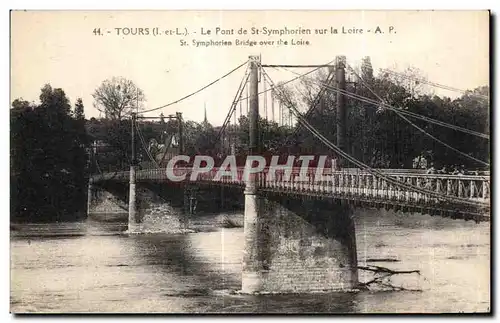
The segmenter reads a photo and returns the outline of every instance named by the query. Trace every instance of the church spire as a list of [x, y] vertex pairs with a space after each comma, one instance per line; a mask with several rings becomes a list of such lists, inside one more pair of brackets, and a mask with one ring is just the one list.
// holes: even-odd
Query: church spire
[[206, 102], [204, 104], [204, 123], [207, 124], [208, 122], [207, 117]]

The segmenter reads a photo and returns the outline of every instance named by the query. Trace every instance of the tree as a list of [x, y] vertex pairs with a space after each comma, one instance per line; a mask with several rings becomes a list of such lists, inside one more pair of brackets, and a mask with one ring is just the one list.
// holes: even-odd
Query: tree
[[71, 107], [69, 100], [66, 96], [65, 92], [59, 88], [54, 89], [49, 85], [51, 84], [47, 84], [41, 89], [41, 93], [39, 97], [41, 103], [40, 107], [47, 110], [48, 114], [70, 115]]
[[[446, 166], [463, 165], [467, 168], [485, 167], [479, 163], [461, 155], [426, 135], [403, 119], [396, 113], [382, 106], [348, 97], [346, 101], [348, 114], [347, 119], [347, 152], [357, 159], [372, 167], [379, 168], [412, 168], [415, 160], [425, 160], [439, 167]], [[346, 84], [346, 91], [379, 102], [381, 97], [383, 102], [399, 109], [408, 111], [475, 131], [487, 133], [489, 128], [489, 87], [482, 87], [467, 92], [462, 96], [454, 100], [444, 97], [433, 96], [423, 93], [429, 93], [422, 72], [413, 67], [409, 67], [402, 73], [394, 73], [390, 71], [374, 76], [370, 58], [364, 57], [358, 73], [361, 77], [357, 80], [357, 84]], [[484, 161], [489, 161], [489, 141], [413, 118], [412, 122], [429, 134], [433, 135], [453, 147], [467, 154]], [[336, 140], [336, 92], [327, 90], [323, 93], [319, 105], [307, 115], [308, 122], [325, 137], [335, 144]], [[314, 94], [319, 92], [311, 84], [327, 81], [325, 76], [318, 73], [302, 83], [306, 90], [298, 91], [288, 85], [284, 88], [277, 87], [275, 95], [279, 100], [302, 102], [312, 108]], [[332, 152], [321, 143], [306, 128], [302, 127], [296, 131], [297, 150], [303, 153], [323, 154]], [[296, 98], [297, 92], [303, 92], [303, 98]]]
[[120, 120], [128, 116], [135, 111], [140, 111], [144, 109], [143, 103], [145, 102], [145, 97], [143, 91], [139, 88], [131, 81], [122, 77], [114, 77], [110, 80], [106, 80], [96, 89], [92, 95], [94, 99], [94, 106], [100, 111], [104, 113], [106, 119]]
[[81, 98], [78, 98], [75, 104], [74, 112], [74, 116], [76, 120], [85, 120], [84, 107], [83, 102]]
[[75, 213], [83, 213], [85, 207], [86, 169], [87, 165], [84, 140], [84, 130], [79, 126], [85, 121], [74, 119], [71, 114], [71, 106], [67, 97], [62, 89], [53, 89], [50, 85], [46, 85], [41, 89], [40, 105], [30, 104], [18, 98], [12, 103], [11, 118], [11, 175], [12, 216], [18, 219], [38, 221], [75, 219]]
[[14, 111], [18, 111], [20, 112], [27, 109], [32, 109], [32, 104], [31, 106], [30, 102], [26, 101], [21, 98], [17, 99], [15, 99], [12, 103], [13, 112]]
[[[429, 92], [429, 90], [425, 83], [428, 79], [424, 76], [422, 71], [415, 67], [409, 66], [401, 72], [393, 72], [389, 70], [385, 70], [383, 78], [390, 80], [394, 84], [405, 89], [412, 97], [417, 97], [425, 94]], [[396, 67], [392, 68], [396, 70]]]
[[368, 56], [367, 56], [362, 59], [361, 74], [361, 76], [365, 82], [371, 83], [373, 80], [373, 69], [370, 57]]
[[[78, 98], [76, 102], [74, 107], [73, 116], [75, 120], [75, 131], [79, 142], [79, 146], [82, 147], [88, 148], [89, 144], [89, 138], [85, 126], [85, 118], [84, 107], [82, 99]], [[82, 152], [84, 151], [79, 151]]]

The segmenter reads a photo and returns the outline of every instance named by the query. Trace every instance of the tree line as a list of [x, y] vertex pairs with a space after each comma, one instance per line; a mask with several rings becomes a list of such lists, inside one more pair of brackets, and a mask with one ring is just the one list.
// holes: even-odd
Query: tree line
[[86, 150], [88, 139], [85, 129], [84, 105], [81, 99], [77, 100], [73, 108], [62, 89], [53, 89], [50, 85], [46, 85], [41, 89], [40, 104], [35, 104], [19, 99], [13, 100], [10, 118], [11, 140], [10, 144], [11, 172], [11, 219], [25, 221], [60, 221], [84, 217], [88, 169], [88, 161]]
[[[47, 221], [72, 219], [85, 216], [87, 180], [91, 173], [126, 170], [131, 163], [131, 128], [130, 113], [144, 110], [145, 94], [132, 81], [117, 77], [103, 82], [93, 93], [94, 105], [105, 117], [85, 119], [83, 102], [78, 98], [73, 107], [62, 89], [53, 89], [49, 84], [43, 87], [37, 104], [19, 98], [13, 101], [10, 113], [11, 143], [11, 215], [17, 219]], [[418, 168], [462, 166], [469, 169], [489, 169], [469, 158], [460, 155], [427, 136], [388, 108], [346, 97], [347, 121], [347, 152], [369, 166], [379, 168]], [[358, 71], [361, 81], [355, 77], [347, 84], [346, 91], [377, 101], [374, 92], [391, 106], [475, 131], [489, 134], [489, 100], [478, 95], [489, 96], [488, 86], [479, 87], [454, 99], [430, 94], [416, 77], [399, 78], [391, 74], [380, 73], [375, 77], [369, 58], [365, 58]], [[305, 107], [302, 112], [310, 124], [331, 141], [336, 144], [336, 93], [325, 90], [318, 101], [319, 83], [335, 85], [335, 79], [320, 71], [301, 80], [301, 92], [290, 86], [278, 85], [275, 95], [291, 104]], [[223, 159], [225, 155], [233, 153], [245, 157], [248, 147], [248, 118], [242, 115], [237, 123], [228, 125], [224, 132], [207, 122], [182, 121], [183, 131], [183, 153], [190, 155], [206, 154]], [[259, 117], [259, 139], [262, 151], [270, 155], [280, 154], [285, 157], [291, 154], [329, 155], [335, 159], [335, 154], [297, 123], [285, 125]], [[152, 167], [150, 156], [160, 161], [165, 155], [165, 148], [177, 134], [180, 120], [163, 118], [157, 121], [142, 121], [138, 123], [142, 139], [136, 135], [137, 154], [141, 167]], [[423, 121], [412, 119], [413, 124], [442, 141], [466, 154], [489, 163], [489, 140]], [[407, 70], [405, 76], [415, 76], [415, 70]]]
[[[347, 119], [347, 140], [346, 151], [357, 159], [372, 167], [381, 168], [438, 168], [459, 166], [468, 169], [489, 169], [485, 165], [457, 153], [436, 140], [425, 134], [421, 130], [465, 154], [488, 163], [490, 159], [490, 140], [478, 137], [417, 119], [409, 118], [412, 125], [382, 104], [378, 105], [347, 97], [346, 101]], [[353, 82], [348, 82], [346, 86], [347, 91], [375, 101], [382, 97], [383, 102], [401, 111], [411, 112], [443, 122], [478, 132], [488, 134], [490, 126], [489, 121], [489, 86], [483, 86], [464, 93], [455, 99], [433, 95], [421, 80], [420, 71], [408, 68], [402, 78], [386, 73], [381, 73], [375, 78], [369, 57], [363, 60], [361, 68], [352, 78]], [[336, 142], [336, 100], [337, 94], [332, 91], [325, 91], [320, 102], [308, 116], [307, 120], [325, 136], [334, 143]], [[316, 154], [331, 152], [304, 128], [300, 128], [294, 138], [296, 152], [310, 151]], [[304, 88], [312, 88], [310, 79], [335, 86], [335, 78], [329, 83], [325, 74], [318, 73], [309, 79], [303, 79]], [[312, 106], [312, 97], [299, 96], [295, 101], [304, 100], [308, 108]]]

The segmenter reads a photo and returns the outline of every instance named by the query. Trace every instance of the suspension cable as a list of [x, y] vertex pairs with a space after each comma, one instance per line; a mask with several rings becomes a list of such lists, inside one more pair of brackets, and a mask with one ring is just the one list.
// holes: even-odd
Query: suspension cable
[[445, 85], [434, 82], [429, 81], [423, 78], [416, 77], [408, 75], [388, 69], [381, 69], [381, 71], [390, 74], [402, 77], [408, 79], [412, 79], [421, 83], [422, 83], [443, 89], [451, 91], [460, 92], [464, 94], [480, 98], [487, 99], [489, 100], [489, 96], [475, 93], [471, 91], [467, 90], [460, 89]]
[[[436, 141], [455, 152], [479, 163], [489, 167], [490, 164], [474, 157], [467, 154], [461, 151], [442, 141], [426, 131], [412, 122], [407, 118], [401, 114], [397, 110], [393, 110], [398, 116], [425, 135]], [[348, 67], [369, 91], [370, 91], [382, 104], [383, 100], [365, 81], [349, 64], [346, 64]]]
[[146, 143], [139, 126], [135, 127], [139, 136], [142, 146], [146, 153], [148, 157], [152, 162], [155, 167], [156, 165], [156, 168], [160, 168], [156, 161], [152, 156], [149, 151], [146, 147], [147, 147]]
[[[381, 178], [397, 186], [405, 188], [415, 192], [418, 192], [429, 195], [436, 198], [470, 205], [476, 207], [484, 207], [486, 204], [479, 202], [471, 201], [467, 199], [458, 197], [453, 197], [415, 186], [402, 182], [390, 176], [388, 176], [380, 172], [361, 162], [348, 154], [335, 145], [320, 133], [306, 120], [298, 112], [295, 107], [290, 104], [290, 102], [286, 102], [286, 106], [291, 112], [295, 114], [299, 122], [302, 122], [305, 127], [317, 138], [327, 146], [338, 154], [357, 166], [365, 170], [374, 176]], [[272, 82], [270, 78], [263, 68], [263, 74]]]
[[[369, 98], [346, 91], [330, 85], [325, 84], [321, 82], [313, 81], [321, 86], [326, 88], [335, 92], [339, 92], [347, 96], [363, 102], [368, 103], [377, 107], [384, 107], [389, 110], [398, 112], [405, 115], [419, 119], [445, 127], [458, 131], [479, 137], [489, 139], [489, 135], [458, 126], [447, 123], [428, 117], [409, 111], [399, 109], [384, 102], [379, 102]], [[299, 74], [295, 72], [290, 70], [286, 70], [292, 73]]]
[[170, 148], [173, 138], [173, 135], [172, 135], [168, 138], [170, 139], [167, 146], [167, 144], [165, 144], [165, 150], [159, 163], [158, 164], [161, 168], [161, 163], [162, 165], [164, 161], [169, 148]]
[[158, 110], [178, 103], [200, 92], [214, 84], [228, 76], [246, 64], [247, 64], [248, 61], [246, 61], [241, 64], [227, 73], [199, 89], [181, 98], [164, 105], [159, 107], [143, 111], [140, 112], [142, 113], [146, 113]]
[[102, 175], [103, 172], [102, 171], [99, 165], [99, 164], [97, 159], [94, 154], [95, 163], [98, 171], [98, 173]]
[[[121, 170], [115, 170], [113, 174], [109, 178], [105, 178], [105, 173], [104, 173], [101, 171], [100, 175], [102, 180], [107, 180], [107, 181], [111, 180], [116, 177], [119, 172], [121, 172]], [[117, 148], [122, 152], [122, 153], [125, 158], [129, 160], [129, 162], [131, 162], [125, 150], [124, 150], [122, 145], [118, 146], [114, 145], [111, 146]], [[97, 159], [95, 159], [96, 162], [99, 169], [100, 169]], [[121, 126], [121, 122], [120, 121], [119, 126]]]
[[[318, 105], [322, 97], [326, 91], [326, 87], [320, 87], [320, 89], [317, 95], [313, 104], [308, 110], [304, 116], [307, 120], [311, 115]], [[297, 134], [300, 127], [301, 123], [297, 123], [296, 127], [294, 129], [292, 134], [288, 135], [286, 139], [285, 140], [285, 145], [290, 142], [288, 141]], [[334, 74], [330, 69], [328, 76], [327, 74], [326, 83], [330, 83], [333, 78]]]
[[[463, 156], [481, 164], [486, 166], [490, 166], [490, 164], [482, 160], [478, 159], [459, 150], [442, 141], [415, 124], [407, 118], [401, 115], [408, 111], [401, 110], [396, 108], [390, 105], [388, 109], [396, 113], [400, 117], [421, 132], [432, 139], [438, 142], [444, 146]], [[311, 81], [323, 87], [336, 92], [339, 92], [347, 96], [361, 101], [367, 103], [377, 106], [387, 106], [379, 96], [369, 87], [367, 85], [361, 77], [349, 66], [349, 67], [363, 83], [371, 93], [375, 95], [382, 102], [378, 102], [370, 99], [366, 97], [362, 96], [331, 86], [319, 81]], [[467, 129], [467, 133], [475, 135], [472, 131]], [[286, 69], [290, 72], [297, 74], [293, 71]]]
[[248, 72], [248, 65], [244, 76], [241, 81], [239, 86], [232, 103], [227, 114], [223, 124], [219, 130], [219, 131], [214, 142], [215, 145], [217, 143], [230, 120], [233, 112], [235, 112], [239, 101], [241, 101], [241, 97], [243, 93], [243, 91], [248, 80], [250, 75]]
[[[297, 74], [298, 76], [288, 80], [281, 83], [277, 86], [273, 85], [272, 87], [267, 88], [267, 89], [257, 93], [258, 95], [271, 91], [276, 91], [276, 88], [281, 87], [285, 85], [295, 81], [300, 78], [302, 78], [308, 75], [313, 73], [318, 70], [333, 63], [335, 59], [325, 64], [319, 66], [305, 73], [301, 74]], [[240, 99], [240, 101], [243, 100], [249, 99], [250, 97], [248, 94], [247, 96]]]

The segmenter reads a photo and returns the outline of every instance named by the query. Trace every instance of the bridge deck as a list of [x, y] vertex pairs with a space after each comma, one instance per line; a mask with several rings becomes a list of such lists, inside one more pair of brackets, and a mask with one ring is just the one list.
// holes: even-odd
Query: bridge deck
[[[384, 179], [360, 170], [336, 171], [329, 169], [319, 170], [310, 168], [308, 172], [301, 174], [297, 167], [289, 171], [291, 176], [286, 176], [285, 170], [278, 170], [272, 175], [267, 169], [258, 175], [258, 188], [262, 193], [269, 194], [303, 195], [321, 198], [345, 199], [358, 203], [374, 205], [381, 204], [406, 208], [414, 211], [423, 210], [429, 213], [444, 212], [456, 214], [460, 217], [464, 215], [478, 216], [482, 218], [489, 218], [490, 208], [490, 176], [426, 174], [383, 171], [388, 176], [412, 186], [432, 191], [450, 198], [446, 199], [438, 198], [429, 194], [398, 187]], [[245, 184], [243, 167], [238, 169], [234, 177], [229, 176], [217, 177], [218, 169], [214, 169], [209, 172], [199, 174], [194, 182], [205, 185], [228, 186], [244, 188]], [[136, 178], [137, 182], [171, 182], [167, 176], [167, 169], [148, 169], [136, 171]], [[129, 178], [129, 171], [109, 173], [91, 177], [96, 184], [103, 181], [116, 181], [127, 182]], [[169, 170], [176, 176], [186, 175], [186, 180], [180, 183], [188, 182], [192, 173], [191, 168], [177, 168]], [[452, 198], [457, 198], [462, 201], [454, 202]]]

